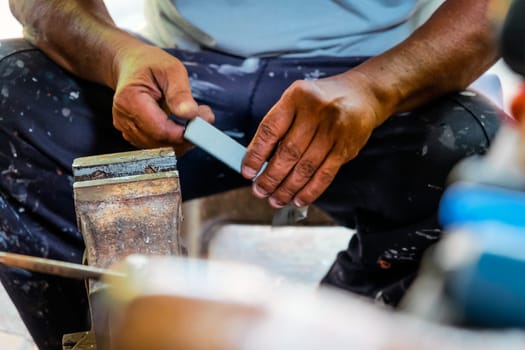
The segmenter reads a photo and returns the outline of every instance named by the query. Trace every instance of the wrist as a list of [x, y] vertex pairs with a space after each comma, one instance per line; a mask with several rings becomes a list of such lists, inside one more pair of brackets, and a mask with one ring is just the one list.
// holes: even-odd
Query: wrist
[[363, 66], [366, 62], [361, 65], [345, 73], [346, 77], [353, 86], [357, 85], [363, 95], [368, 97], [366, 102], [375, 112], [374, 128], [379, 126], [393, 114], [397, 112], [397, 108], [399, 104], [401, 93], [395, 88], [395, 84], [388, 83], [388, 80], [376, 75], [374, 70], [364, 66]]
[[104, 84], [115, 90], [118, 84], [120, 77], [124, 70], [124, 66], [133, 51], [148, 45], [129, 34], [119, 29], [117, 29], [106, 35], [107, 37], [100, 49], [106, 52], [101, 55], [104, 59], [103, 69], [100, 72], [101, 79]]

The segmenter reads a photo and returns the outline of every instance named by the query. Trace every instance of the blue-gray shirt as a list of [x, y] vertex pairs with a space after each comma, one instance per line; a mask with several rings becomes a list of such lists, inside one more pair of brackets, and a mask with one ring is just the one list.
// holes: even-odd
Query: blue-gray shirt
[[162, 46], [177, 46], [182, 48], [199, 50], [202, 46], [227, 53], [244, 57], [278, 56], [301, 57], [317, 55], [332, 56], [368, 56], [380, 53], [402, 41], [412, 32], [417, 24], [414, 19], [426, 1], [418, 0], [147, 0], [146, 5], [146, 18], [149, 24], [145, 36]]

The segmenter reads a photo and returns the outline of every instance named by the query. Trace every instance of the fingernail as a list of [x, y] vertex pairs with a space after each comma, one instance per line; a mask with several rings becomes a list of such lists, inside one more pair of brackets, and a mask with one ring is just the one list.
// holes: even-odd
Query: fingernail
[[269, 196], [269, 194], [254, 183], [252, 187], [253, 189], [254, 194], [259, 198], [265, 198]]
[[294, 206], [298, 207], [299, 208], [306, 206], [304, 205], [306, 204], [301, 201], [297, 199], [294, 199], [293, 202]]
[[250, 167], [245, 166], [243, 167], [242, 168], [242, 172], [244, 176], [250, 179], [253, 179], [257, 174], [256, 170]]
[[269, 198], [269, 203], [272, 207], [277, 208], [281, 208], [285, 206], [286, 205], [282, 202], [273, 197]]

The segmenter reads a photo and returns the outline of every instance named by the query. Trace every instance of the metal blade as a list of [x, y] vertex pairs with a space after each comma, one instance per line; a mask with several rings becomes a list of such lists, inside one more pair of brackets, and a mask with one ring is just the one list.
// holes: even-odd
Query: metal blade
[[0, 251], [0, 264], [11, 267], [19, 268], [42, 273], [77, 279], [100, 279], [104, 277], [115, 277], [120, 278], [125, 277], [125, 275], [116, 271], [78, 264], [49, 259], [42, 258], [24, 255], [4, 252]]

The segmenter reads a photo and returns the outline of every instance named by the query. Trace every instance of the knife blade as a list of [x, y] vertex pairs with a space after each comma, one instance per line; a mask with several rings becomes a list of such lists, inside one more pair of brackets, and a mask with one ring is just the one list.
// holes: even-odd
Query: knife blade
[[[186, 139], [216, 158], [240, 174], [241, 170], [242, 161], [246, 153], [246, 148], [242, 145], [200, 117], [196, 117], [186, 123], [184, 135]], [[307, 218], [308, 206], [298, 208], [289, 203], [288, 205], [276, 211], [272, 220], [272, 226], [290, 225]], [[266, 161], [261, 168], [258, 175], [254, 179], [263, 172], [268, 163]]]

